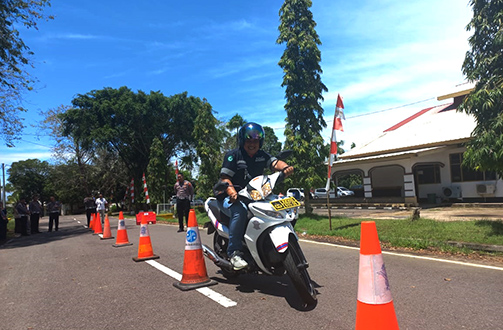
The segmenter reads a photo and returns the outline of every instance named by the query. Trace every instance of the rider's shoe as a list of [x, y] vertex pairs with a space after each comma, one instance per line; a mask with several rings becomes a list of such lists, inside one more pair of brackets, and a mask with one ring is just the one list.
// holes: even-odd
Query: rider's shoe
[[245, 268], [248, 267], [248, 263], [241, 257], [241, 253], [239, 251], [235, 251], [232, 255], [230, 259], [230, 261], [232, 265], [234, 270], [240, 270]]

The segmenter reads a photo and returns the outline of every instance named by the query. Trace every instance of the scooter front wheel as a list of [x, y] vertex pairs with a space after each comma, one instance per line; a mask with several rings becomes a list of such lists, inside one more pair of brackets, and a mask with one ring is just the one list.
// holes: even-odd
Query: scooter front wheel
[[289, 277], [304, 303], [306, 307], [313, 307], [317, 305], [316, 291], [313, 285], [307, 270], [307, 264], [298, 244], [294, 239], [290, 239], [288, 250], [283, 263]]

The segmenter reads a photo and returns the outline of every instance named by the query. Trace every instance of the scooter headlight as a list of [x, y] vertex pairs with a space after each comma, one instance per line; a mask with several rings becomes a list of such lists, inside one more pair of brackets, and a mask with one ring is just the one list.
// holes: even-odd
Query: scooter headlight
[[250, 196], [254, 201], [261, 200], [262, 198], [262, 196], [260, 192], [256, 190], [252, 190], [251, 192], [250, 190]]
[[261, 200], [266, 198], [267, 197], [272, 193], [272, 189], [270, 181], [268, 181], [261, 187], [261, 191], [260, 191], [256, 189], [252, 189], [249, 193], [251, 198], [255, 201]]
[[262, 212], [266, 215], [273, 218], [282, 219], [283, 217], [283, 216], [280, 212], [264, 210], [261, 210], [261, 212]]

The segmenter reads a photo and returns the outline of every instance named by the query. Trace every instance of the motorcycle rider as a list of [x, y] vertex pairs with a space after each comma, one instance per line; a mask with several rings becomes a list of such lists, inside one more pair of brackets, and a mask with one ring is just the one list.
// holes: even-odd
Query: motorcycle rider
[[227, 182], [229, 185], [225, 192], [227, 195], [222, 202], [224, 207], [229, 209], [231, 213], [229, 228], [229, 243], [227, 249], [227, 253], [235, 271], [248, 267], [248, 263], [243, 258], [243, 240], [247, 222], [247, 207], [243, 202], [239, 201], [237, 191], [234, 185], [238, 186], [238, 190], [244, 188], [252, 178], [263, 174], [264, 168], [269, 168], [274, 171], [279, 171], [284, 170], [285, 178], [294, 173], [294, 168], [281, 161], [261, 149], [264, 143], [265, 133], [261, 125], [253, 122], [249, 122], [242, 126], [238, 133], [238, 148], [228, 151], [225, 155], [220, 173], [221, 181]]

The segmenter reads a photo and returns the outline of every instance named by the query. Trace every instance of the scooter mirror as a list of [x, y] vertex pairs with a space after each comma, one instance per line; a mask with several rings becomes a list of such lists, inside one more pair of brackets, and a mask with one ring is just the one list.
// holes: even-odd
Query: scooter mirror
[[229, 183], [221, 180], [218, 181], [213, 188], [214, 191], [218, 192], [223, 191], [229, 187]]
[[289, 157], [290, 157], [293, 152], [292, 150], [283, 150], [285, 151], [281, 151], [277, 157], [279, 160], [283, 160], [288, 158]]

